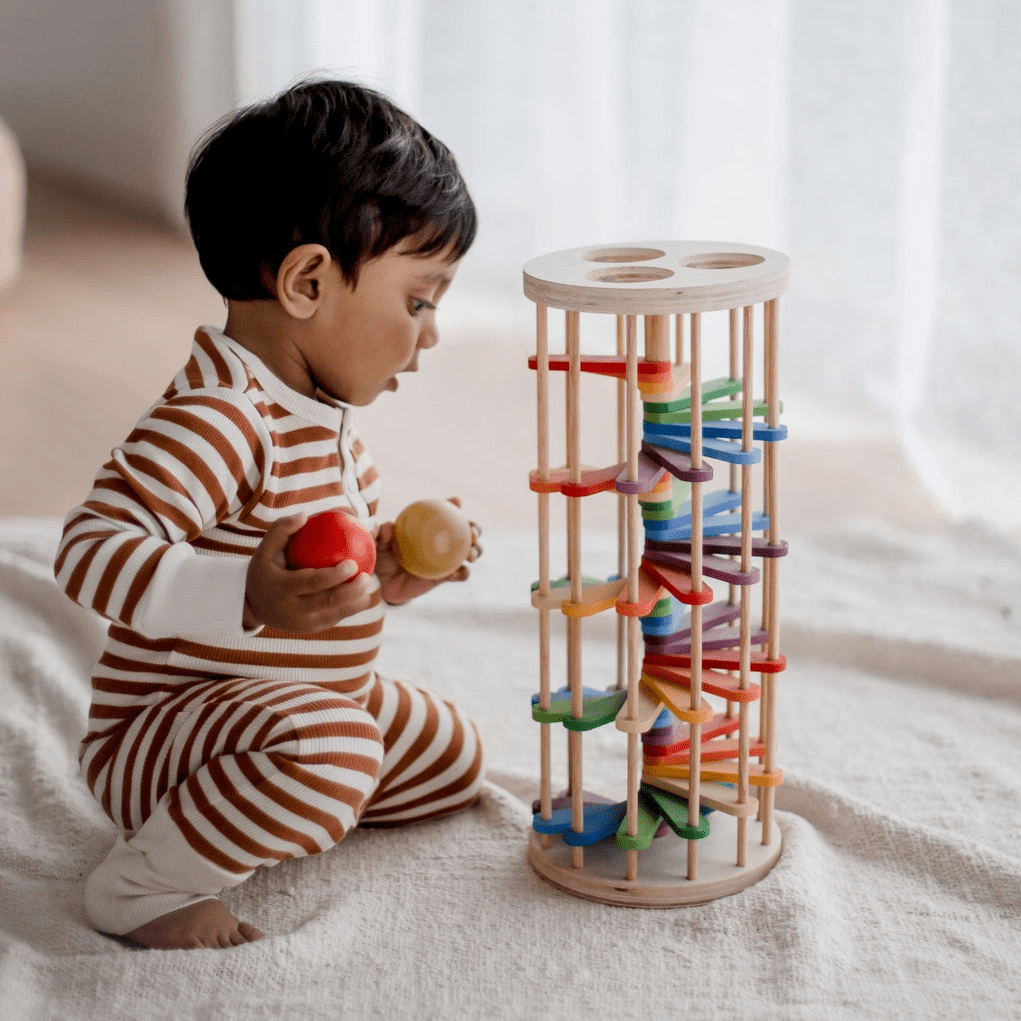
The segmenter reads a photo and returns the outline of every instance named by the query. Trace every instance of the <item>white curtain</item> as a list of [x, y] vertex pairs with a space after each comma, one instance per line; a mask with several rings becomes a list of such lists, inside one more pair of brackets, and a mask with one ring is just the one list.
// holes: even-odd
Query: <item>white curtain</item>
[[482, 227], [458, 284], [480, 324], [529, 331], [531, 311], [520, 292], [520, 267], [530, 256], [580, 244], [678, 237], [741, 241], [781, 248], [793, 257], [793, 287], [783, 306], [784, 385], [793, 414], [801, 406], [808, 427], [834, 436], [869, 429], [869, 436], [895, 436], [929, 489], [950, 515], [977, 515], [1008, 529], [1021, 529], [1021, 296], [1021, 5], [1012, 0], [733, 0], [355, 0], [235, 0], [237, 93], [242, 102], [270, 94], [301, 75], [318, 71], [350, 76], [386, 91], [453, 148], [480, 207]]

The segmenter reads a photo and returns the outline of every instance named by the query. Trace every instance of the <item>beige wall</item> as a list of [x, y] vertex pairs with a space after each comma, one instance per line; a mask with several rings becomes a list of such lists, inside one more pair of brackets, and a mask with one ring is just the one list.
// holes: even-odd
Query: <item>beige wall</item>
[[[234, 98], [233, 4], [228, 0], [37, 0], [24, 3], [6, 1], [0, 8], [0, 115], [14, 131], [30, 168], [76, 180], [173, 221], [179, 219], [184, 169], [192, 141], [209, 123], [231, 108]], [[186, 87], [197, 80], [205, 83], [202, 89]]]

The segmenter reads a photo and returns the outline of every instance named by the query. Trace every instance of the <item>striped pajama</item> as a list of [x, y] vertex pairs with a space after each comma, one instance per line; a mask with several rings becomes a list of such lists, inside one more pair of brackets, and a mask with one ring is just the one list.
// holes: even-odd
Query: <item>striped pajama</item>
[[372, 531], [378, 502], [378, 476], [349, 422], [350, 410], [288, 391], [256, 358], [211, 328], [202, 329], [186, 368], [100, 472], [88, 500], [68, 515], [54, 570], [67, 595], [111, 620], [107, 646], [94, 672], [89, 730], [81, 746], [82, 775], [122, 835], [85, 887], [89, 920], [103, 931], [123, 933], [178, 907], [212, 896], [279, 860], [326, 851], [356, 825], [401, 825], [457, 811], [474, 802], [482, 780], [482, 750], [475, 727], [457, 708], [431, 692], [381, 677], [372, 669], [384, 624], [379, 592], [368, 609], [315, 636], [294, 636], [268, 628], [246, 631], [241, 624], [248, 557], [273, 519], [300, 511], [346, 508]]

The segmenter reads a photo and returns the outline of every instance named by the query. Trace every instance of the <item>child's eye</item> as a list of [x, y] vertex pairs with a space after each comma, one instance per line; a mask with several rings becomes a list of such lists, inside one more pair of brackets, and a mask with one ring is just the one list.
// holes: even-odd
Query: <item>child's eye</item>
[[436, 310], [436, 305], [424, 299], [412, 299], [411, 306], [413, 315], [417, 315], [424, 310]]

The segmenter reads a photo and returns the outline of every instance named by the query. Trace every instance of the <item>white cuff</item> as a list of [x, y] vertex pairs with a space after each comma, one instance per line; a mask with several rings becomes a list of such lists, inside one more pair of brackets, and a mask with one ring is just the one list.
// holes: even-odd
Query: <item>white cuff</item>
[[150, 638], [175, 637], [204, 634], [240, 634], [253, 633], [242, 624], [249, 561], [248, 557], [232, 557], [202, 554], [186, 543], [178, 543], [171, 546], [164, 555], [132, 618], [131, 628]]

